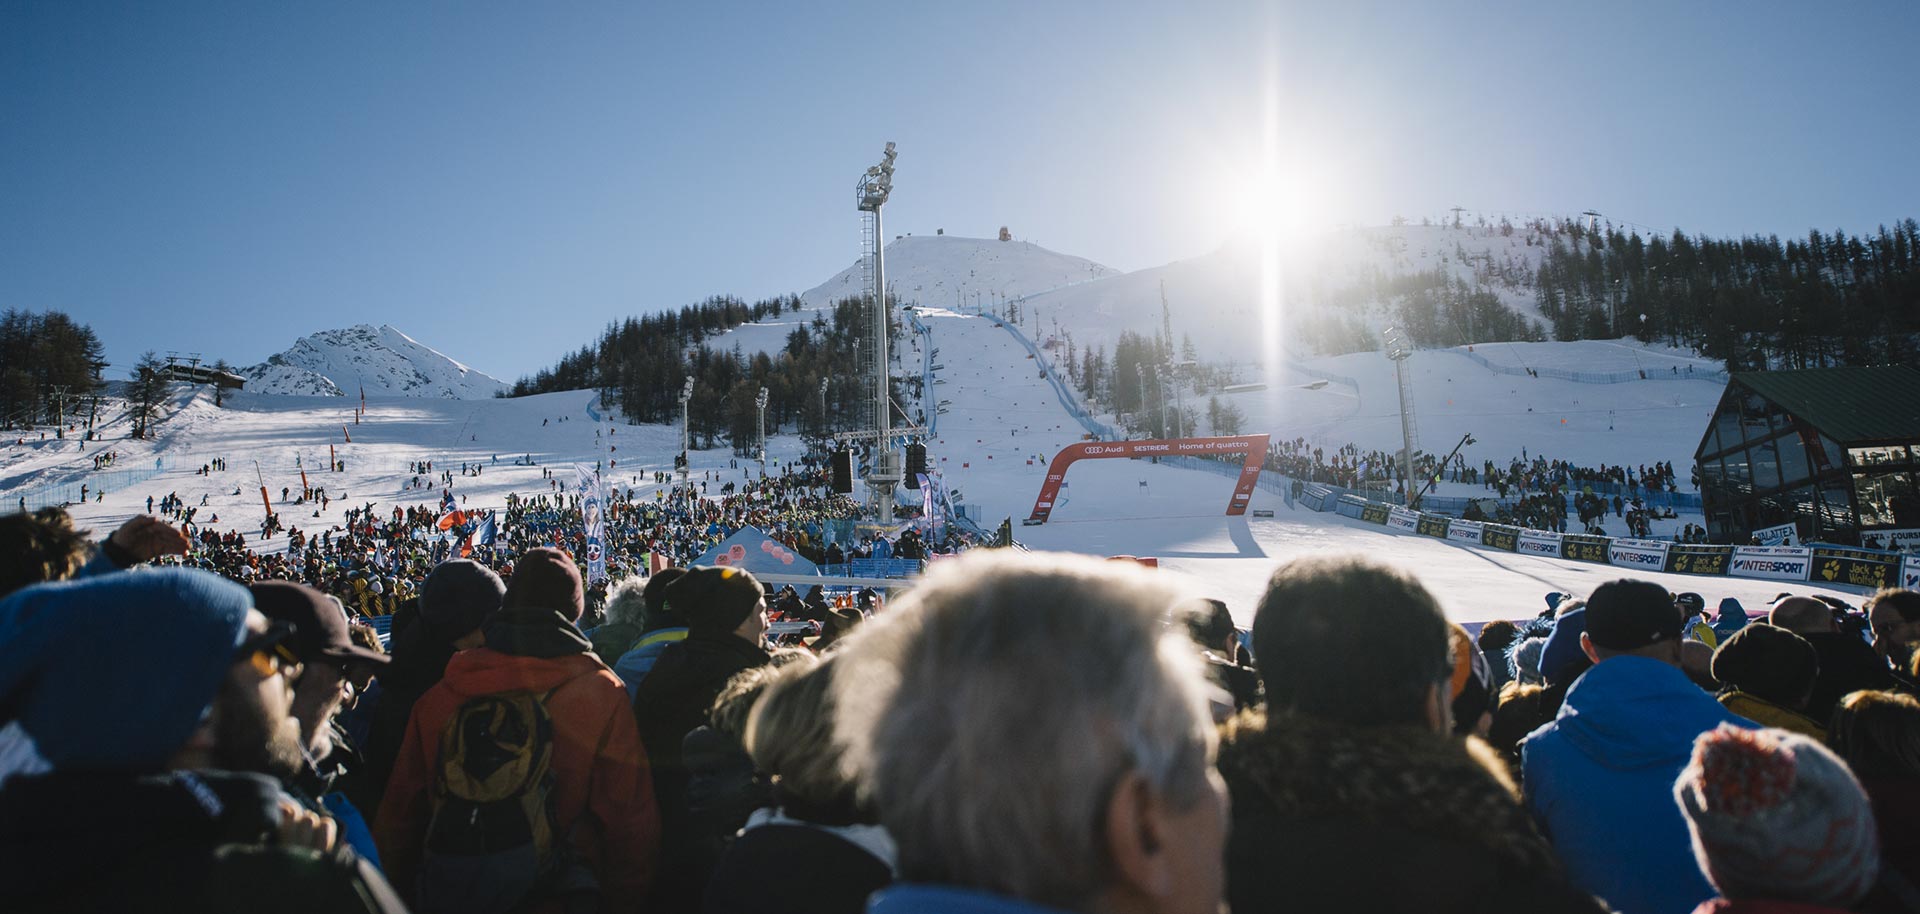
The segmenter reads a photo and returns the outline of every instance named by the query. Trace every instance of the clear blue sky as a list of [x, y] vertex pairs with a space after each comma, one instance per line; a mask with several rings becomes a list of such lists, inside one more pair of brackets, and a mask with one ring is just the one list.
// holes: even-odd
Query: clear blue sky
[[1920, 213], [1920, 106], [1912, 82], [1920, 3], [1621, 3], [1072, 3], [984, 0], [956, 3], [99, 2], [12, 0], [0, 6], [0, 307], [67, 310], [102, 334], [118, 378], [142, 349], [194, 350], [250, 364], [317, 329], [386, 322], [482, 370], [511, 380], [589, 341], [608, 321], [723, 293], [752, 298], [806, 290], [853, 261], [859, 235], [851, 185], [889, 139], [901, 147], [888, 231], [988, 236], [1005, 223], [1020, 237], [1130, 271], [1208, 252], [1226, 240], [1235, 189], [1260, 157], [1267, 85], [1274, 85], [1290, 181], [1313, 189], [1316, 223], [1375, 223], [1462, 206], [1491, 213], [1562, 214], [1593, 208], [1618, 220], [1716, 234], [1859, 230]]

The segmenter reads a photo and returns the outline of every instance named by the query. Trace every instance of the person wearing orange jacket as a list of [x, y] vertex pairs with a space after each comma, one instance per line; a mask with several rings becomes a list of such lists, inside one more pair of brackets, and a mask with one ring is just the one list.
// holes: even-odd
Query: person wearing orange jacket
[[544, 803], [551, 819], [549, 834], [575, 864], [561, 880], [543, 878], [523, 904], [526, 910], [558, 911], [568, 903], [562, 892], [596, 885], [601, 912], [640, 911], [650, 885], [659, 843], [659, 820], [650, 770], [621, 681], [596, 657], [575, 624], [584, 611], [584, 592], [578, 568], [565, 552], [545, 547], [529, 551], [518, 563], [500, 608], [482, 627], [485, 646], [462, 651], [450, 660], [443, 680], [418, 699], [375, 824], [375, 837], [392, 883], [415, 901], [416, 911], [449, 906], [426, 896], [434, 882], [423, 878], [438, 862], [427, 846], [436, 810], [447, 798], [442, 746], [474, 738], [473, 728], [457, 726], [478, 697], [519, 695], [536, 697], [551, 722], [551, 786]]

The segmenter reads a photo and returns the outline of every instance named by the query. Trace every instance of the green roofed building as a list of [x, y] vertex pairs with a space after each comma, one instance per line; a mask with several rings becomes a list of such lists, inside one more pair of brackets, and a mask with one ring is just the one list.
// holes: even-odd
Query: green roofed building
[[1714, 542], [1745, 544], [1755, 531], [1792, 522], [1797, 529], [1792, 541], [1891, 546], [1891, 531], [1920, 527], [1920, 372], [1905, 366], [1733, 373], [1696, 452], [1707, 529]]

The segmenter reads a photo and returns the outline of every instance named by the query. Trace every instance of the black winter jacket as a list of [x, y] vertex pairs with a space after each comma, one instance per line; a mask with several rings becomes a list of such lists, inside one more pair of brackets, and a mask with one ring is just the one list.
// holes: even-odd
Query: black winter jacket
[[1477, 739], [1460, 740], [1412, 727], [1349, 727], [1290, 716], [1266, 718], [1256, 712], [1242, 715], [1225, 725], [1218, 767], [1232, 794], [1232, 829], [1227, 849], [1228, 900], [1235, 914], [1306, 911], [1417, 911], [1426, 914], [1487, 911], [1600, 913], [1604, 907], [1569, 884], [1550, 848], [1518, 800], [1518, 792], [1498, 753]]
[[233, 912], [405, 914], [405, 906], [378, 872], [342, 844], [332, 854], [273, 845], [280, 815], [277, 804], [284, 795], [277, 781], [267, 776], [211, 771], [151, 775], [56, 773], [12, 778], [0, 792], [0, 880], [8, 912]]

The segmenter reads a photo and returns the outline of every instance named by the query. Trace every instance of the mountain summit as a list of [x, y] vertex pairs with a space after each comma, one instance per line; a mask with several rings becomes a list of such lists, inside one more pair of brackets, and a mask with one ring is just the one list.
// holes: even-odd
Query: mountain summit
[[344, 329], [323, 331], [301, 337], [288, 349], [239, 372], [248, 379], [248, 391], [269, 394], [308, 396], [349, 396], [364, 388], [371, 395], [456, 399], [488, 398], [507, 387], [504, 382], [475, 370], [415, 340], [390, 325], [375, 327], [363, 324]]

